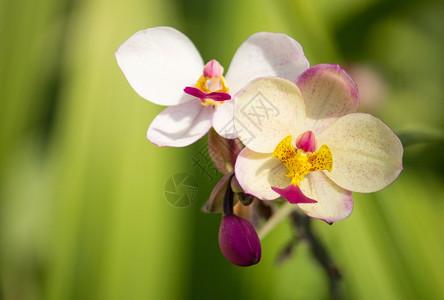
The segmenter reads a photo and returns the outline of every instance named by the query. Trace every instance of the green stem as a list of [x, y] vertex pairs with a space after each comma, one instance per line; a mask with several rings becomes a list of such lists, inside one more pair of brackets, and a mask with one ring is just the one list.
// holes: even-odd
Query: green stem
[[297, 206], [288, 202], [285, 202], [270, 218], [260, 229], [258, 232], [258, 235], [261, 240], [275, 227], [284, 219], [290, 215], [296, 208]]

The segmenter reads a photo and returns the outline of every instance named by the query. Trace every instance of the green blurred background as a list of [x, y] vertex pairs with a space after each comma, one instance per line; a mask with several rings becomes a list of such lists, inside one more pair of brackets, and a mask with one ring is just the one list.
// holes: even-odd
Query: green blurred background
[[[197, 46], [206, 62], [215, 57], [227, 68], [234, 52], [245, 38], [257, 31], [284, 32], [300, 42], [311, 64], [338, 63], [348, 68], [360, 86], [364, 111], [371, 111], [399, 133], [406, 128], [442, 132], [444, 125], [444, 1], [344, 0], [227, 0], [223, 1], [151, 0], [1, 0], [0, 9], [0, 298], [5, 300], [52, 299], [325, 299], [329, 297], [328, 282], [323, 270], [312, 257], [306, 246], [301, 245], [286, 264], [276, 266], [275, 258], [291, 237], [289, 222], [283, 222], [263, 240], [263, 258], [260, 264], [249, 268], [236, 267], [227, 262], [220, 252], [217, 239], [220, 216], [200, 213], [200, 209], [220, 175], [208, 176], [193, 164], [192, 156], [206, 144], [204, 140], [190, 147], [178, 149], [157, 148], [146, 140], [145, 134], [150, 122], [162, 108], [140, 98], [131, 88], [116, 64], [114, 53], [118, 46], [138, 30], [161, 25], [172, 26], [185, 33]], [[355, 195], [355, 210], [349, 218], [330, 226], [318, 220], [314, 224], [344, 276], [341, 286], [347, 299], [444, 299], [444, 227], [443, 142], [412, 145], [405, 149], [404, 170], [395, 184], [380, 192], [369, 195]], [[191, 173], [199, 182], [198, 202], [187, 208], [175, 208], [164, 199], [163, 188], [169, 177], [180, 172]]]

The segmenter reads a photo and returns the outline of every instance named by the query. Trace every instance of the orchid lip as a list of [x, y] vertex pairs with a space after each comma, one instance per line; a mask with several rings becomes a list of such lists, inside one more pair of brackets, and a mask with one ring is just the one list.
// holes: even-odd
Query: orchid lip
[[220, 106], [224, 101], [232, 99], [231, 98], [228, 87], [223, 76], [223, 67], [217, 61], [213, 59], [206, 64], [203, 71], [203, 75], [199, 79], [194, 87], [190, 86], [185, 87], [184, 92], [190, 95], [200, 99], [203, 106], [210, 106], [208, 105]]
[[198, 98], [202, 100], [205, 100], [210, 99], [216, 101], [224, 101], [229, 100], [231, 99], [231, 95], [227, 93], [221, 92], [214, 92], [208, 93], [204, 92], [197, 88], [193, 87], [184, 87], [184, 92], [188, 94]]
[[322, 145], [316, 152], [309, 154], [305, 153], [305, 151], [301, 149], [295, 150], [291, 142], [292, 136], [290, 135], [283, 139], [276, 147], [272, 155], [272, 156], [276, 157], [285, 165], [289, 172], [286, 176], [292, 178], [292, 184], [299, 185], [299, 181], [302, 180], [305, 175], [315, 171], [326, 170], [331, 172], [333, 164], [333, 158], [330, 150], [327, 145]]
[[275, 187], [271, 187], [273, 191], [274, 191], [293, 204], [306, 203], [315, 203], [319, 202], [306, 196], [303, 193], [298, 185], [290, 184], [290, 185], [283, 189], [282, 189]]
[[272, 155], [273, 156], [278, 158], [285, 166], [289, 172], [286, 176], [292, 178], [290, 185], [283, 189], [275, 187], [271, 187], [273, 190], [291, 203], [316, 203], [317, 201], [304, 195], [299, 186], [300, 181], [304, 180], [304, 176], [312, 172], [324, 170], [331, 172], [333, 164], [333, 158], [330, 150], [327, 145], [322, 145], [315, 153], [306, 153], [305, 150], [310, 151], [314, 150], [315, 144], [315, 139], [312, 131], [308, 131], [301, 135], [297, 142], [298, 146], [304, 148], [295, 150], [291, 142], [292, 136], [288, 136], [281, 141], [276, 147]]

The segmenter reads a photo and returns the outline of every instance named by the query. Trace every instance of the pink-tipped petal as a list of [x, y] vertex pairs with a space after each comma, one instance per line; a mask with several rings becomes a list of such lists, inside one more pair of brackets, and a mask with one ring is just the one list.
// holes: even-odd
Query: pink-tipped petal
[[236, 161], [235, 170], [236, 177], [240, 185], [245, 192], [245, 193], [253, 195], [262, 200], [273, 200], [278, 198], [279, 194], [272, 189], [272, 186], [280, 188], [284, 188], [290, 184], [291, 179], [285, 176], [289, 172], [279, 159], [278, 159], [270, 154], [258, 153], [246, 148], [244, 148], [240, 153]]
[[301, 149], [306, 152], [315, 152], [316, 150], [316, 142], [315, 137], [312, 131], [307, 131], [305, 132], [297, 138], [296, 144], [296, 148]]
[[403, 168], [402, 165], [403, 147], [399, 139], [382, 121], [368, 114], [357, 113], [344, 116], [326, 128], [317, 138], [318, 144], [327, 144], [332, 153], [333, 159], [333, 167], [331, 173], [324, 173], [337, 184], [343, 188], [350, 191], [366, 193], [373, 192], [383, 189], [394, 181], [399, 175]]
[[223, 74], [224, 69], [223, 68], [217, 60], [213, 59], [207, 63], [204, 68], [203, 73], [205, 77], [210, 78], [217, 78], [222, 76]]
[[355, 113], [357, 109], [359, 101], [359, 96], [357, 86], [349, 76], [340, 66], [332, 64], [319, 64], [308, 69], [297, 78], [296, 83], [300, 89], [306, 105], [306, 114], [307, 118], [306, 129], [312, 131], [316, 136], [324, 129], [338, 118], [347, 114]]
[[283, 189], [275, 187], [271, 187], [273, 191], [274, 191], [286, 199], [291, 203], [295, 204], [304, 203], [317, 203], [317, 201], [308, 197], [304, 195], [298, 185], [290, 184], [290, 185]]
[[330, 180], [323, 172], [314, 172], [306, 175], [305, 180], [300, 182], [300, 186], [302, 191], [306, 196], [316, 200], [318, 202], [314, 204], [298, 204], [299, 208], [310, 217], [320, 219], [330, 224], [346, 218], [351, 214], [353, 207], [353, 198], [351, 192], [343, 189]]
[[230, 91], [233, 95], [236, 93], [249, 82], [256, 78], [260, 77], [271, 76], [278, 77], [294, 81], [303, 71], [309, 67], [309, 62], [305, 57], [301, 46], [298, 42], [286, 35], [281, 33], [260, 32], [252, 35], [244, 41], [235, 54], [225, 77], [229, 85]]
[[212, 106], [202, 106], [199, 101], [192, 101], [178, 105], [169, 107], [164, 110], [154, 119], [149, 128], [147, 134], [147, 138], [153, 143], [161, 147], [165, 146], [176, 147], [183, 147], [192, 144], [206, 134], [211, 127], [212, 111]]
[[266, 153], [272, 153], [281, 140], [288, 135], [297, 136], [302, 133], [305, 125], [305, 104], [299, 89], [294, 83], [284, 79], [268, 77], [270, 78], [260, 78], [251, 82], [238, 93], [234, 101], [234, 121], [236, 130], [239, 137], [245, 146], [257, 152]]
[[130, 84], [137, 93], [142, 97], [154, 103], [162, 105], [175, 105], [192, 100], [194, 98], [182, 92], [184, 87], [194, 84], [202, 74], [203, 62], [201, 56], [192, 42], [183, 34], [175, 29], [168, 27], [156, 27], [137, 32], [119, 47], [115, 54], [119, 66]]

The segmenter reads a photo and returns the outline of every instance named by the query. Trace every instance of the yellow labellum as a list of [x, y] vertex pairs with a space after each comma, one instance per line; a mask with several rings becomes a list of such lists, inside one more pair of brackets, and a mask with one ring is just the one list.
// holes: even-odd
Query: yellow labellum
[[299, 181], [304, 179], [304, 175], [315, 171], [326, 170], [331, 172], [333, 165], [333, 158], [330, 150], [327, 145], [322, 145], [316, 152], [309, 154], [300, 149], [295, 150], [291, 142], [293, 137], [290, 135], [283, 139], [276, 147], [271, 156], [276, 157], [285, 165], [289, 172], [286, 176], [292, 178], [291, 184], [299, 185]]

